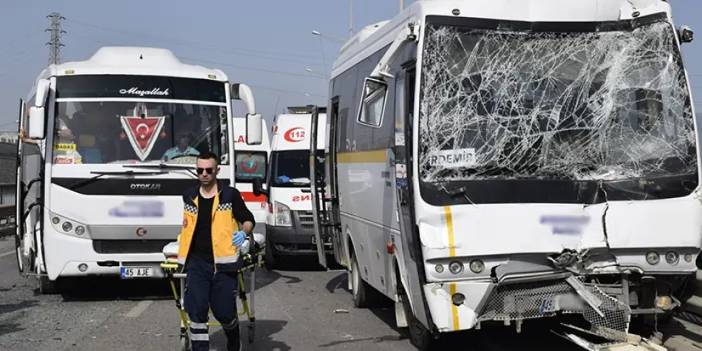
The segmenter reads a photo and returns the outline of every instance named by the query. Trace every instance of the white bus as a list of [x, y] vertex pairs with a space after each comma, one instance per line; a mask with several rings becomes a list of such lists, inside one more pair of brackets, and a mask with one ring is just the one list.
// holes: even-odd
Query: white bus
[[582, 315], [594, 332], [612, 339], [624, 338], [631, 316], [642, 315], [652, 318], [675, 308], [690, 292], [702, 235], [702, 190], [699, 186], [699, 141], [687, 75], [680, 55], [680, 43], [692, 40], [689, 29], [673, 27], [669, 3], [658, 0], [507, 0], [473, 1], [439, 0], [415, 2], [393, 19], [364, 28], [344, 45], [333, 69], [329, 97], [326, 140], [326, 182], [314, 188], [319, 239], [331, 235], [337, 262], [347, 267], [355, 305], [368, 306], [381, 294], [396, 302], [397, 326], [408, 326], [412, 343], [425, 350], [440, 333], [478, 328], [494, 322], [521, 327], [523, 320], [569, 314]]
[[[311, 132], [311, 107], [289, 107], [288, 112], [276, 116], [272, 130], [273, 134], [271, 144], [270, 165], [266, 190], [255, 184], [255, 192], [267, 195], [269, 210], [266, 222], [266, 264], [270, 267], [274, 267], [281, 256], [317, 256], [314, 232], [310, 183], [309, 165]], [[321, 140], [316, 147], [321, 151], [316, 155], [323, 159], [324, 140]], [[318, 133], [323, 134], [326, 124], [318, 124]], [[323, 111], [318, 118], [323, 121], [325, 115]]]
[[26, 102], [21, 101], [18, 150], [17, 195], [17, 261], [21, 273], [39, 276], [41, 291], [51, 290], [59, 277], [98, 275], [120, 275], [124, 278], [162, 276], [158, 265], [163, 259], [162, 248], [178, 235], [182, 222], [182, 192], [197, 181], [193, 166], [197, 155], [208, 150], [221, 155], [223, 181], [234, 183], [234, 168], [228, 163], [233, 149], [231, 98], [243, 100], [248, 110], [247, 142], [254, 144], [261, 142], [261, 116], [255, 113], [255, 103], [250, 89], [246, 85], [229, 84], [227, 76], [219, 70], [183, 64], [169, 50], [137, 47], [106, 47], [98, 50], [89, 60], [48, 66], [39, 76]]

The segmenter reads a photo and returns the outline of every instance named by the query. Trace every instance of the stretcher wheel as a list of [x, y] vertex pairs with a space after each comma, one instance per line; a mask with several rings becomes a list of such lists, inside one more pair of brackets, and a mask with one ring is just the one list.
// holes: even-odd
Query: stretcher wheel
[[181, 351], [190, 351], [191, 349], [191, 345], [189, 337], [186, 335], [181, 335], [180, 337], [180, 341]]
[[249, 324], [248, 327], [248, 340], [249, 344], [252, 344], [254, 342], [255, 336], [255, 325], [251, 324]]

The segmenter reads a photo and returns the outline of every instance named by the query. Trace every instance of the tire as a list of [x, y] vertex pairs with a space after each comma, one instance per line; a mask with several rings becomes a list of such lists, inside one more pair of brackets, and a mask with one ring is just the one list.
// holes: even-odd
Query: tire
[[435, 338], [429, 330], [416, 319], [413, 313], [407, 296], [403, 288], [397, 290], [398, 291], [407, 320], [408, 327], [406, 329], [407, 336], [409, 337], [411, 344], [421, 351], [425, 351], [432, 350], [436, 342]]
[[264, 261], [265, 265], [268, 270], [272, 270], [277, 267], [276, 266], [277, 262], [277, 258], [275, 252], [275, 250], [272, 243], [267, 239], [266, 242], [265, 252], [264, 257]]
[[57, 281], [53, 281], [49, 279], [47, 275], [43, 275], [39, 277], [39, 292], [42, 294], [54, 294], [58, 293], [58, 290]]
[[364, 281], [361, 277], [359, 266], [355, 254], [352, 254], [351, 259], [351, 281], [353, 301], [356, 308], [365, 308], [377, 306], [383, 297], [377, 290]]
[[189, 338], [186, 333], [186, 335], [182, 335], [180, 338], [180, 350], [183, 351], [190, 351], [191, 349], [191, 344]]
[[24, 260], [22, 256], [22, 248], [21, 241], [17, 238], [19, 237], [15, 236], [16, 245], [16, 260], [18, 271], [20, 275], [24, 274], [26, 266], [24, 262]]

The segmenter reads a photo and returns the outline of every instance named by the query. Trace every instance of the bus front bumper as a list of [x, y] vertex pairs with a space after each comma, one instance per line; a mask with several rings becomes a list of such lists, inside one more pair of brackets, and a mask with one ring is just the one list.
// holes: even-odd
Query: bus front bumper
[[170, 240], [94, 240], [83, 238], [79, 238], [55, 232], [47, 232], [44, 238], [44, 261], [45, 270], [50, 280], [55, 280], [60, 277], [73, 277], [107, 275], [119, 276], [123, 267], [138, 268], [151, 268], [145, 278], [161, 278], [165, 277], [159, 265], [166, 259], [161, 250]]

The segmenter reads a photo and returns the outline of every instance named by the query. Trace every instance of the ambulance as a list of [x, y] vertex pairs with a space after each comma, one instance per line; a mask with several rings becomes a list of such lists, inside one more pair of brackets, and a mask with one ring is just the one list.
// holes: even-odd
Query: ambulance
[[[310, 178], [310, 135], [311, 115], [309, 107], [289, 107], [287, 113], [278, 115], [272, 128], [272, 137], [268, 176], [265, 180], [266, 188], [262, 186], [263, 182], [256, 181], [254, 192], [260, 196], [267, 195], [268, 212], [266, 222], [267, 251], [266, 260], [268, 267], [274, 267], [280, 256], [317, 255], [311, 199]], [[316, 159], [321, 165], [324, 160], [324, 141], [320, 140], [317, 146], [319, 152]], [[319, 135], [323, 135], [325, 127], [325, 109], [320, 114]]]

